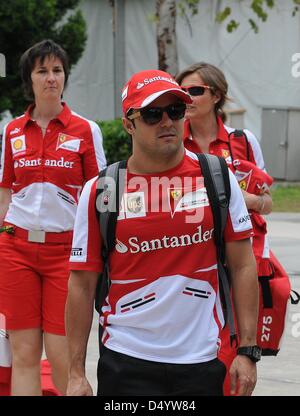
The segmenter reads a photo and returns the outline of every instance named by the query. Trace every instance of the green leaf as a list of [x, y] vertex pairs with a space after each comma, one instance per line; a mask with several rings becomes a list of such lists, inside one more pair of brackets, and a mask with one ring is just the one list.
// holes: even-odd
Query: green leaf
[[257, 34], [259, 31], [258, 24], [257, 26], [256, 22], [252, 19], [247, 20], [249, 21], [250, 25], [254, 32], [255, 33]]
[[266, 0], [267, 5], [269, 8], [273, 8], [274, 6], [274, 0]]
[[186, 16], [187, 14], [186, 9], [187, 7], [190, 12], [191, 16], [197, 15], [198, 11], [200, 0], [182, 0], [177, 4], [178, 10], [179, 8], [179, 14], [182, 16]]
[[264, 22], [267, 20], [267, 13], [263, 10], [262, 5], [263, 7], [263, 0], [253, 0], [250, 7], [259, 18]]
[[227, 30], [230, 34], [231, 33], [236, 30], [237, 30], [238, 26], [239, 28], [240, 23], [236, 22], [235, 20], [231, 20], [227, 25]]
[[221, 23], [231, 14], [231, 9], [230, 7], [226, 7], [222, 12], [221, 10], [218, 14], [217, 12], [216, 18], [216, 22]]

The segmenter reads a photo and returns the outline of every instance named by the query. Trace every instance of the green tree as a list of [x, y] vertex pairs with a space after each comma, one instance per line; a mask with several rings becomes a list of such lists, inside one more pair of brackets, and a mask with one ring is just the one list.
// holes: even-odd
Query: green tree
[[3, 111], [8, 110], [15, 116], [23, 113], [27, 105], [21, 86], [21, 81], [19, 73], [19, 60], [23, 52], [35, 43], [47, 38], [51, 38], [62, 46], [67, 51], [70, 61], [70, 67], [74, 65], [80, 58], [84, 49], [86, 38], [86, 25], [81, 12], [79, 10], [75, 10], [81, 0], [0, 0], [0, 53], [4, 54], [6, 59], [6, 78], [0, 78], [0, 118]]
[[[241, 2], [245, 3], [249, 8], [252, 12], [253, 16], [248, 19], [249, 24], [255, 33], [258, 33], [259, 29], [259, 22], [266, 22], [268, 15], [268, 10], [273, 8], [278, 4], [278, 0], [238, 0], [233, 1], [231, 0], [227, 0], [223, 3], [226, 4], [215, 16], [216, 22], [221, 23], [226, 22], [227, 31], [231, 33], [239, 27], [240, 23], [235, 20], [231, 18], [232, 12], [232, 7], [234, 7], [234, 3]], [[179, 9], [181, 14], [188, 19], [187, 11], [193, 16], [197, 14], [199, 5], [201, 2], [201, 0], [181, 0], [178, 4]], [[294, 17], [299, 10], [300, 0], [289, 0], [291, 8], [291, 15]]]
[[[156, 39], [158, 55], [159, 68], [175, 75], [178, 67], [176, 32], [176, 6], [180, 12], [178, 14], [184, 18], [191, 28], [190, 21], [190, 17], [196, 15], [201, 4], [201, 0], [156, 0], [156, 13], [153, 20], [157, 23]], [[237, 29], [241, 23], [232, 18], [232, 9], [234, 5], [243, 2], [250, 8], [252, 15], [247, 21], [256, 34], [259, 30], [259, 24], [266, 21], [268, 16], [268, 11], [273, 8], [278, 4], [279, 0], [224, 0], [222, 3], [223, 8], [217, 12], [215, 18], [216, 22], [226, 24], [227, 31], [231, 33]], [[291, 15], [294, 17], [299, 10], [300, 0], [287, 0], [291, 7]]]

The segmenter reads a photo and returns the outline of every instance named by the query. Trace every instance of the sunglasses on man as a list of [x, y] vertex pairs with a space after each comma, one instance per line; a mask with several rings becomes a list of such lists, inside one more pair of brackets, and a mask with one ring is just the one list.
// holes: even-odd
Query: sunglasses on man
[[202, 86], [198, 86], [182, 87], [184, 86], [180, 87], [186, 92], [189, 93], [190, 96], [202, 96], [205, 92], [206, 89], [211, 89], [213, 88], [207, 85], [200, 85]]
[[127, 116], [128, 120], [133, 120], [139, 117], [141, 117], [144, 122], [149, 125], [154, 125], [158, 123], [162, 120], [164, 111], [166, 112], [169, 118], [173, 121], [177, 121], [183, 118], [185, 114], [186, 108], [186, 104], [182, 102], [180, 103], [176, 103], [169, 105], [165, 107], [146, 107], [139, 110]]

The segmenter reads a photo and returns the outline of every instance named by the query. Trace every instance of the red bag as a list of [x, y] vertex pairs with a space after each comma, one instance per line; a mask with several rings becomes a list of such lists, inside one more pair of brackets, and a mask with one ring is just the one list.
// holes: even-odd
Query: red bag
[[[263, 256], [265, 236], [267, 232], [266, 222], [262, 216], [255, 212], [251, 212], [251, 219], [254, 231], [253, 248], [257, 263], [260, 296], [259, 297], [259, 311], [257, 333], [257, 343], [262, 349], [262, 355], [277, 355], [280, 348], [280, 342], [284, 333], [288, 302], [290, 298], [291, 287], [288, 275], [272, 251], [270, 249], [268, 258]], [[242, 189], [253, 194], [260, 195], [264, 190], [269, 188], [272, 184], [273, 180], [268, 174], [249, 161], [239, 160], [233, 162], [235, 169], [235, 175]], [[295, 291], [296, 300], [291, 299], [294, 304], [299, 303], [299, 295]]]
[[270, 259], [264, 259], [270, 264], [268, 264], [270, 272], [269, 275], [259, 276], [260, 289], [260, 296], [259, 313], [257, 337], [257, 343], [262, 349], [262, 355], [277, 355], [280, 349], [280, 344], [284, 333], [288, 302], [290, 298], [292, 304], [297, 304], [300, 299], [299, 293], [293, 291], [296, 296], [295, 300], [290, 296], [291, 292], [291, 287], [289, 277], [280, 263], [272, 251], [270, 249]]

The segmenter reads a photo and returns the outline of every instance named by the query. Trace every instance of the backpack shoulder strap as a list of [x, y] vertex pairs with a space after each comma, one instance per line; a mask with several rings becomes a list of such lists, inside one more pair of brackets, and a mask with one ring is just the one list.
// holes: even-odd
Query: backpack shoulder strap
[[[229, 144], [229, 148], [232, 160], [239, 159], [250, 161], [250, 146], [248, 138], [244, 130], [240, 129], [237, 129], [228, 134]], [[235, 157], [235, 153], [234, 148], [235, 144], [235, 140], [242, 140], [245, 142], [242, 146], [244, 156], [243, 158], [239, 157]]]
[[221, 261], [224, 262], [223, 234], [224, 232], [227, 220], [230, 197], [230, 188], [229, 173], [227, 165], [224, 159], [219, 157], [207, 154], [198, 154], [199, 162], [203, 173], [205, 186], [207, 190], [208, 197], [211, 205], [213, 215], [215, 231], [214, 233], [216, 245], [221, 252]]
[[237, 337], [235, 328], [233, 311], [231, 299], [228, 270], [227, 272], [225, 268], [225, 255], [224, 232], [226, 226], [228, 214], [230, 198], [231, 194], [230, 189], [229, 171], [226, 163], [224, 159], [213, 155], [205, 154], [197, 154], [204, 178], [204, 183], [206, 188], [212, 211], [214, 223], [214, 238], [216, 246], [218, 266], [218, 274], [221, 298], [223, 306], [225, 318], [229, 326], [231, 344], [237, 341]]
[[124, 190], [124, 178], [126, 166], [126, 161], [120, 161], [108, 166], [105, 170], [100, 172], [97, 184], [96, 210], [99, 221], [100, 231], [103, 242], [103, 246], [107, 254], [114, 248], [115, 242], [115, 233], [117, 218], [119, 214], [119, 206]]
[[126, 161], [120, 161], [108, 166], [105, 170], [100, 172], [97, 183], [96, 202], [96, 212], [99, 222], [100, 232], [102, 239], [102, 247], [103, 271], [98, 281], [95, 298], [95, 308], [100, 314], [101, 307], [108, 292], [110, 284], [109, 271], [109, 255], [115, 246], [115, 236], [117, 220], [119, 213], [120, 202], [124, 193]]

